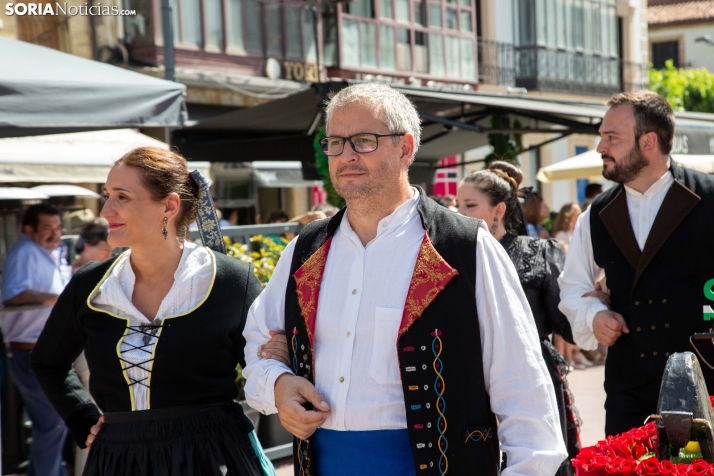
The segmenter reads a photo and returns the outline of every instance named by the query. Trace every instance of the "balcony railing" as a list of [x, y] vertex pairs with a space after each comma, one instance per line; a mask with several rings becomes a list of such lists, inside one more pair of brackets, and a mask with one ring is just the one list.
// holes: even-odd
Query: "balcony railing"
[[618, 58], [538, 46], [516, 46], [512, 44], [479, 39], [478, 45], [479, 69], [479, 79], [482, 84], [523, 87], [529, 90], [608, 96], [616, 92], [648, 88], [647, 65], [622, 61]]

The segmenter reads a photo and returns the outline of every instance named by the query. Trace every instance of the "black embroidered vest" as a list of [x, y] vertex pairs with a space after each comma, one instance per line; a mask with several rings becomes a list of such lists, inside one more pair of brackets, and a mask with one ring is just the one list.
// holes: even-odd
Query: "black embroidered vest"
[[[408, 428], [417, 474], [426, 476], [447, 474], [458, 475], [476, 474], [488, 476], [500, 474], [496, 418], [490, 410], [489, 396], [485, 390], [480, 333], [475, 300], [476, 244], [478, 221], [460, 216], [425, 197], [421, 189], [418, 210], [425, 232], [425, 238], [418, 257], [406, 302], [397, 344]], [[312, 223], [303, 229], [299, 236], [291, 267], [291, 274], [286, 293], [285, 324], [291, 361], [296, 375], [303, 376], [314, 382], [314, 362], [311, 344], [315, 321], [320, 282], [331, 240], [345, 214], [344, 209], [331, 219]], [[314, 457], [309, 440], [295, 440], [294, 451], [296, 476], [316, 476]]]
[[[714, 297], [711, 290], [714, 276], [714, 177], [674, 165], [671, 169], [675, 181], [667, 193], [652, 226], [643, 250], [639, 249], [630, 220], [624, 187], [619, 185], [603, 193], [594, 201], [590, 212], [591, 236], [595, 262], [604, 269], [611, 294], [611, 309], [623, 315], [631, 334], [623, 334], [609, 350], [607, 362], [605, 387], [608, 393], [616, 393], [661, 380], [667, 359], [674, 352], [694, 351], [689, 339], [694, 332], [708, 332], [714, 325], [707, 316], [707, 308], [713, 305]], [[714, 347], [710, 341], [701, 341], [697, 345], [706, 359], [714, 365]], [[710, 394], [714, 392], [714, 373], [700, 360]], [[657, 402], [657, 395], [653, 395], [653, 405]]]

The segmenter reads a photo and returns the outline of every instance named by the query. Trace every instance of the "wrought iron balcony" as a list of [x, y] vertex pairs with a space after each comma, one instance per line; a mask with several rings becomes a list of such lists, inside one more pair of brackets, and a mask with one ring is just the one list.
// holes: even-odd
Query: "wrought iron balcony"
[[512, 44], [492, 41], [480, 38], [478, 42], [479, 80], [482, 84], [523, 87], [529, 90], [608, 96], [616, 92], [648, 88], [647, 65], [622, 61], [616, 57], [608, 57], [540, 46], [516, 46]]

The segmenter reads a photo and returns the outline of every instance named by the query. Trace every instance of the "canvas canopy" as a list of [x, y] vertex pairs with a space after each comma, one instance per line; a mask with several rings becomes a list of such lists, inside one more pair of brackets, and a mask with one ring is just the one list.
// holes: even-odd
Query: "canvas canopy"
[[52, 49], [0, 36], [0, 126], [0, 137], [11, 137], [116, 128], [178, 126], [182, 124], [185, 108], [183, 97], [186, 87], [181, 84], [152, 77], [115, 66], [82, 58]]
[[[146, 146], [168, 149], [168, 145], [131, 129], [111, 130], [0, 139], [0, 183], [17, 182], [52, 183], [104, 183], [111, 167], [116, 160], [135, 147]], [[198, 169], [204, 176], [209, 177], [210, 164], [206, 162], [197, 162], [189, 161], [189, 170]]]
[[[603, 164], [601, 156], [596, 150], [591, 150], [554, 164], [539, 169], [536, 177], [539, 182], [546, 183], [560, 180], [589, 179], [595, 180], [603, 178], [602, 174]], [[685, 167], [700, 171], [706, 173], [714, 173], [714, 155], [695, 155], [673, 154], [672, 157], [677, 163]]]

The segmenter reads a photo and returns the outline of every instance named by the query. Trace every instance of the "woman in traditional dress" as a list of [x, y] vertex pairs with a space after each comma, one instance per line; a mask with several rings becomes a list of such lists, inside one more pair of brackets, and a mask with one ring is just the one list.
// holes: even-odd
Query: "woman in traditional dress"
[[522, 174], [518, 168], [505, 162], [491, 164], [490, 169], [472, 173], [463, 180], [457, 192], [458, 211], [463, 215], [484, 220], [493, 236], [503, 245], [514, 264], [532, 311], [541, 342], [542, 354], [554, 385], [560, 413], [562, 432], [570, 458], [563, 463], [557, 474], [561, 476], [574, 474], [569, 459], [576, 456], [580, 450], [579, 431], [579, 419], [573, 404], [565, 376], [568, 371], [567, 363], [550, 342], [549, 335], [555, 333], [572, 343], [573, 339], [569, 321], [559, 310], [559, 286], [557, 280], [564, 263], [564, 253], [557, 241], [552, 239], [548, 240], [519, 235], [518, 231], [523, 232], [522, 213], [518, 199], [518, 187], [522, 179]]
[[[242, 332], [249, 307], [262, 289], [250, 265], [211, 250], [225, 251], [206, 180], [196, 172], [189, 174], [186, 160], [176, 153], [156, 148], [138, 148], [119, 159], [109, 173], [105, 187], [105, 202], [101, 214], [110, 224], [109, 245], [130, 248], [117, 258], [89, 264], [80, 269], [60, 296], [32, 354], [32, 368], [43, 389], [79, 445], [91, 447], [83, 475], [122, 476], [177, 475], [184, 476], [259, 476], [275, 474], [257, 442], [251, 422], [234, 400], [238, 395], [236, 365], [244, 362]], [[95, 405], [72, 369], [72, 363], [84, 349], [91, 374], [90, 389]], [[184, 240], [190, 222], [197, 218], [205, 247]]]

